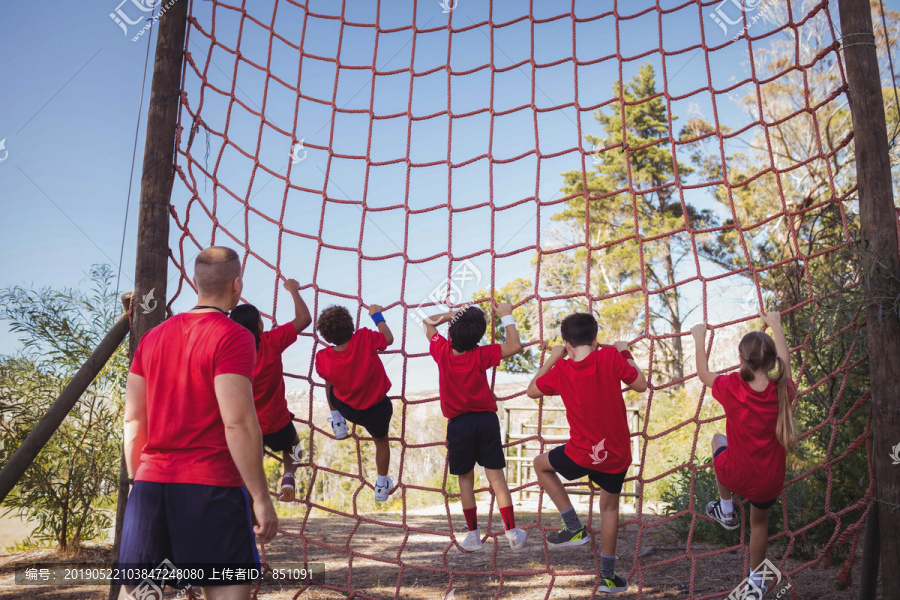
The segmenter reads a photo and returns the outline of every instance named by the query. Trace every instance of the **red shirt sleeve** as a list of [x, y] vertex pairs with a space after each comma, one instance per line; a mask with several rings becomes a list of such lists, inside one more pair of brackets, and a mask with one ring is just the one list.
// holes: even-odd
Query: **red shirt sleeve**
[[368, 338], [372, 346], [373, 352], [383, 352], [387, 347], [387, 341], [385, 335], [379, 330], [375, 331], [364, 328], [364, 330], [368, 332]]
[[328, 380], [327, 367], [327, 357], [325, 353], [327, 348], [317, 352], [315, 358], [315, 369], [318, 375], [323, 379]]
[[429, 352], [435, 361], [438, 361], [448, 343], [446, 339], [438, 333], [435, 333], [430, 340]]
[[725, 405], [732, 396], [727, 389], [729, 386], [729, 377], [734, 374], [727, 375], [720, 375], [715, 378], [712, 388], [712, 396], [724, 407]]
[[486, 370], [489, 368], [499, 366], [502, 359], [502, 352], [500, 344], [490, 344], [492, 345], [480, 346], [478, 348], [479, 369]]
[[549, 371], [535, 381], [535, 384], [542, 393], [546, 395], [558, 395], [559, 370], [558, 368], [559, 362], [557, 362]]
[[139, 343], [137, 348], [135, 351], [131, 365], [129, 370], [130, 372], [143, 377], [144, 375], [141, 358], [143, 343], [143, 338]]
[[280, 354], [282, 353], [297, 340], [297, 333], [293, 323], [289, 322], [262, 334], [270, 338], [274, 346]]
[[235, 374], [245, 376], [252, 380], [256, 362], [255, 337], [246, 329], [238, 325], [239, 329], [234, 329], [219, 342], [215, 358], [214, 373], [215, 377], [222, 374]]
[[627, 385], [629, 385], [635, 381], [638, 377], [638, 370], [628, 363], [627, 359], [617, 350], [616, 350], [612, 359], [615, 371], [619, 379]]

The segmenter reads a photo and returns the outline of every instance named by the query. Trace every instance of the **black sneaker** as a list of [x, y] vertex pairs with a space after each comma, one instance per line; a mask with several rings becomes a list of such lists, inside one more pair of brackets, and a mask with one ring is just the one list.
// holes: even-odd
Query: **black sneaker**
[[607, 593], [613, 593], [626, 591], [628, 588], [628, 582], [625, 578], [620, 576], [615, 572], [612, 578], [601, 578], [599, 587], [599, 591]]
[[709, 502], [706, 507], [706, 514], [721, 524], [726, 530], [734, 530], [740, 528], [740, 523], [738, 519], [736, 510], [728, 514], [723, 513], [720, 504], [720, 500], [714, 500], [716, 501]]
[[590, 538], [588, 537], [584, 526], [575, 531], [571, 531], [564, 525], [562, 530], [548, 534], [547, 539], [548, 544], [555, 547], [570, 546], [575, 546], [582, 545], [589, 542]]

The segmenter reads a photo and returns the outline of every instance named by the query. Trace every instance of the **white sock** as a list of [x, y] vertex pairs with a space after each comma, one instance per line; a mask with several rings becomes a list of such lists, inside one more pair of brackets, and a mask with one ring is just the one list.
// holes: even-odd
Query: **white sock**
[[381, 487], [388, 485], [389, 475], [379, 475], [381, 474], [377, 475], [376, 486]]
[[339, 411], [335, 410], [331, 410], [331, 413], [333, 422], [338, 423], [344, 422], [345, 420], [344, 418]]
[[727, 499], [720, 498], [720, 506], [723, 514], [730, 514], [734, 512], [733, 499]]
[[758, 572], [751, 571], [749, 577], [751, 583], [757, 587], [762, 588], [763, 581], [762, 580], [762, 574]]

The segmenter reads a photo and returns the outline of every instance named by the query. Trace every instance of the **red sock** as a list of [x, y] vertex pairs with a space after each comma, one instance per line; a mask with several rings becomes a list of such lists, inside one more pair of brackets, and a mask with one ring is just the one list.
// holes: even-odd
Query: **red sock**
[[463, 507], [463, 512], [465, 517], [468, 530], [471, 531], [477, 530], [477, 513], [476, 515], [477, 507], [467, 509]]
[[513, 529], [516, 527], [515, 523], [514, 510], [512, 505], [505, 507], [500, 507], [499, 510], [506, 530], [508, 531]]

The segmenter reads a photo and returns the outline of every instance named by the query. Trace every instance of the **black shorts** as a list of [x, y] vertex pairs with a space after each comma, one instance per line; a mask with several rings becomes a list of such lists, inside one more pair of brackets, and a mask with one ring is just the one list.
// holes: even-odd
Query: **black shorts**
[[[222, 569], [260, 568], [247, 491], [242, 487], [224, 487], [194, 484], [152, 482], [139, 480], [135, 482], [128, 499], [124, 517], [119, 561], [120, 573], [118, 583], [137, 586], [140, 592], [162, 586], [159, 580], [143, 582], [142, 571], [183, 569], [187, 576], [179, 581], [167, 580], [168, 585], [230, 585], [251, 582], [221, 579]], [[212, 573], [213, 568], [219, 572], [218, 576]]]
[[[273, 433], [267, 434], [263, 434], [262, 439], [264, 445], [274, 452], [279, 452], [293, 448], [295, 439], [297, 439], [297, 432], [292, 421], [283, 428]], [[293, 412], [291, 416], [293, 419]]]
[[596, 485], [605, 491], [612, 494], [620, 494], [628, 470], [616, 474], [599, 471], [587, 468], [576, 463], [565, 453], [565, 444], [551, 450], [548, 454], [549, 461], [554, 470], [569, 481], [579, 479], [586, 476]]
[[387, 436], [393, 412], [392, 401], [387, 397], [378, 403], [366, 409], [359, 410], [352, 407], [338, 399], [331, 388], [330, 393], [331, 406], [341, 414], [347, 421], [364, 427], [372, 438], [382, 438]]
[[499, 420], [495, 412], [467, 412], [450, 419], [447, 426], [447, 440], [449, 472], [454, 475], [464, 475], [473, 470], [476, 463], [487, 469], [504, 469], [506, 465], [501, 439]]
[[[748, 500], [752, 506], [760, 510], [766, 510], [770, 508], [774, 505], [778, 498], [767, 501], [761, 502], [757, 502], [752, 500]], [[714, 452], [713, 456], [713, 460], [720, 454], [726, 450], [727, 450], [727, 445], [721, 446]]]

